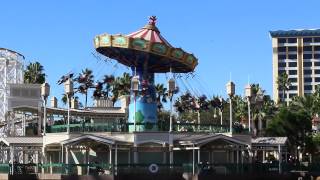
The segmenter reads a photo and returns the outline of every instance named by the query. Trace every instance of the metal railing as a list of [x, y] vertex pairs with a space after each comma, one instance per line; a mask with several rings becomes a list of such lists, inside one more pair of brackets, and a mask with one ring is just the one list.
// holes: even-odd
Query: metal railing
[[[48, 164], [13, 164], [0, 164], [0, 173], [5, 174], [35, 174], [39, 173], [54, 174], [77, 175], [86, 175], [117, 174], [148, 174], [152, 173], [165, 174], [176, 173], [174, 174], [193, 173], [193, 167], [192, 163], [178, 164], [157, 164], [155, 169], [150, 169], [151, 164], [118, 164], [117, 166], [109, 164], [96, 163], [84, 164], [75, 164], [53, 163]], [[277, 174], [279, 173], [279, 163], [263, 163], [241, 164], [227, 163], [223, 164], [219, 163], [213, 164], [208, 164], [195, 164], [194, 166], [195, 174], [243, 174], [268, 174], [272, 173]], [[306, 165], [304, 164], [298, 164], [282, 163], [281, 166], [282, 173], [287, 173], [299, 171], [302, 171], [310, 173], [316, 172], [320, 172], [320, 163], [315, 163]]]
[[[129, 127], [133, 127], [134, 123], [116, 123], [108, 122], [106, 123], [87, 123], [71, 124], [69, 125], [71, 133], [88, 132], [129, 132]], [[183, 123], [173, 123], [173, 131], [178, 132], [204, 132], [221, 133], [225, 133], [229, 132], [229, 126], [224, 125], [210, 124]], [[136, 123], [136, 131], [141, 131], [143, 128], [143, 131], [156, 131], [162, 132], [169, 131], [169, 125], [164, 123], [160, 121], [161, 122], [155, 123]], [[68, 125], [64, 124], [65, 125], [57, 125], [47, 126], [47, 133], [56, 133], [67, 132]], [[247, 132], [245, 129], [238, 133], [242, 133]]]

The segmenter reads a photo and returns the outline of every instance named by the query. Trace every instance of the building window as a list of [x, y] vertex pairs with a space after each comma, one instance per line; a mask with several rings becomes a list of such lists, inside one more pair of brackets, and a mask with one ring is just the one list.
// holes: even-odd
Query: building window
[[278, 67], [286, 67], [286, 63], [284, 62], [279, 62], [278, 65]]
[[297, 42], [297, 38], [288, 38], [288, 43], [296, 43]]
[[296, 75], [297, 74], [297, 70], [289, 70], [289, 75]]
[[306, 92], [305, 91], [304, 96], [309, 96], [313, 93], [308, 93]]
[[284, 98], [281, 91], [279, 94], [280, 99], [281, 98], [282, 98], [286, 99], [287, 97], [287, 93], [284, 94]]
[[297, 90], [297, 86], [289, 86], [289, 90]]
[[289, 97], [289, 98], [293, 98], [294, 97], [298, 95], [294, 93], [292, 95], [290, 92]]
[[306, 67], [311, 67], [312, 66], [312, 62], [303, 62], [303, 66]]
[[314, 74], [315, 73], [316, 74], [320, 74], [320, 70], [315, 70]]
[[278, 59], [281, 60], [286, 59], [286, 55], [278, 55]]
[[297, 67], [297, 62], [289, 62], [289, 67]]
[[314, 59], [320, 59], [320, 54], [314, 54]]
[[278, 52], [286, 52], [286, 47], [278, 47]]
[[312, 74], [312, 70], [304, 70], [304, 74], [307, 75], [308, 75]]
[[278, 38], [278, 43], [286, 43], [286, 38]]
[[278, 73], [279, 75], [287, 72], [284, 70], [279, 70]]
[[288, 47], [288, 51], [290, 52], [294, 52], [297, 51], [297, 47]]
[[312, 54], [303, 54], [303, 59], [312, 59]]
[[297, 54], [289, 54], [288, 57], [288, 59], [297, 59]]
[[320, 51], [320, 46], [314, 46], [314, 51]]
[[305, 85], [304, 88], [304, 90], [312, 90], [312, 85]]
[[303, 51], [312, 51], [312, 46], [304, 46], [303, 49]]
[[303, 42], [305, 43], [309, 43], [312, 42], [312, 38], [303, 38]]
[[297, 78], [289, 78], [289, 82], [295, 83], [296, 81], [297, 83]]
[[318, 61], [316, 62], [314, 62], [314, 66], [320, 66], [320, 62]]
[[312, 78], [304, 78], [304, 82], [312, 82]]
[[320, 77], [315, 77], [315, 82], [318, 82], [316, 83], [320, 82]]
[[314, 42], [320, 42], [320, 37], [315, 37], [314, 40]]

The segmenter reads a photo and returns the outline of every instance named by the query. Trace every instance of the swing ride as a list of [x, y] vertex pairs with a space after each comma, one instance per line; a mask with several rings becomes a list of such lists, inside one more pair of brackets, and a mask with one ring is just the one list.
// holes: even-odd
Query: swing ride
[[[115, 60], [124, 65], [131, 68], [133, 77], [132, 79], [131, 88], [129, 110], [129, 117], [128, 122], [133, 124], [129, 126], [129, 131], [136, 131], [157, 130], [157, 109], [156, 94], [154, 84], [154, 73], [186, 73], [193, 72], [198, 63], [197, 58], [192, 54], [186, 52], [180, 48], [173, 47], [166, 39], [162, 37], [159, 30], [156, 26], [157, 17], [151, 16], [147, 25], [137, 31], [127, 35], [116, 34], [116, 35], [103, 34], [99, 35], [94, 38], [94, 43], [96, 51], [103, 55]], [[171, 88], [175, 86], [174, 81], [171, 80]]]

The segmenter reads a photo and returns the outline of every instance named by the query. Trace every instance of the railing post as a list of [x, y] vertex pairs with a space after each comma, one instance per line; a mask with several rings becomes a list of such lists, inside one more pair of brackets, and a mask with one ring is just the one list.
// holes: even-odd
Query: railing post
[[278, 153], [279, 168], [279, 174], [283, 173], [282, 172], [281, 163], [282, 163], [282, 159], [281, 146], [282, 145], [278, 144], [278, 151], [279, 155]]
[[193, 148], [195, 148], [193, 143], [192, 154], [192, 175], [196, 174], [195, 173], [195, 149]]
[[118, 152], [117, 143], [115, 146], [115, 164], [114, 162], [115, 166], [115, 173], [113, 174], [117, 175], [117, 170], [118, 156]]

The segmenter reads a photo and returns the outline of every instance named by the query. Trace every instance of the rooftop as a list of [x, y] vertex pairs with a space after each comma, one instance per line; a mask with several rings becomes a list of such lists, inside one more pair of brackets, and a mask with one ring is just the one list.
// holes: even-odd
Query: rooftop
[[320, 29], [298, 29], [296, 30], [284, 30], [270, 31], [270, 36], [273, 37], [277, 38], [278, 37], [289, 37], [306, 36], [320, 36]]

